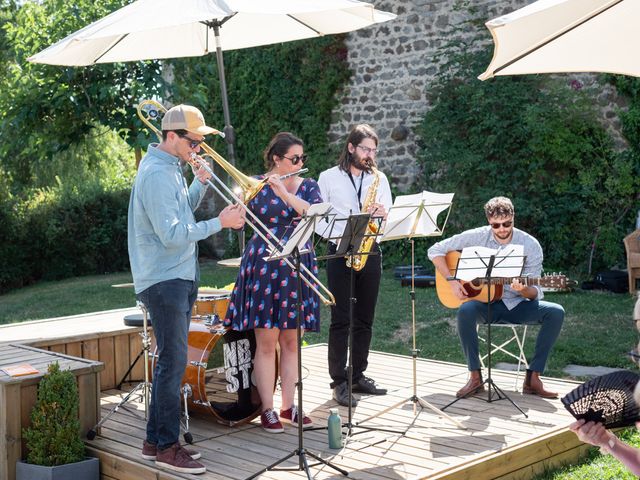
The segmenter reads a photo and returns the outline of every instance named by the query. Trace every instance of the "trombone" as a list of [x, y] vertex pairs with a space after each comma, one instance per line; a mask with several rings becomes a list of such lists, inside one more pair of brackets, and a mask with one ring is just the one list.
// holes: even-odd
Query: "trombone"
[[[266, 243], [272, 252], [281, 251], [281, 245], [279, 240], [273, 236], [268, 228], [246, 205], [262, 188], [266, 184], [265, 180], [254, 179], [242, 173], [227, 161], [212, 148], [203, 142], [200, 146], [205, 154], [209, 156], [234, 179], [244, 193], [245, 201], [239, 198], [212, 170], [207, 161], [193, 153], [188, 161], [192, 166], [204, 168], [226, 193], [227, 195], [208, 178], [207, 183], [218, 193], [227, 204], [231, 205], [235, 202], [241, 205], [254, 221], [246, 220], [253, 229]], [[161, 141], [163, 133], [151, 122], [159, 119], [160, 115], [166, 113], [167, 109], [161, 104], [153, 100], [143, 100], [137, 107], [138, 116], [147, 127], [155, 133]], [[325, 305], [335, 305], [335, 297], [305, 265], [300, 262], [300, 277]], [[295, 267], [287, 257], [282, 259], [294, 271]], [[217, 131], [213, 133], [224, 137], [223, 132]], [[323, 290], [326, 296], [317, 288], [314, 282]], [[295, 174], [303, 173], [301, 170]], [[269, 237], [274, 238], [274, 243]]]

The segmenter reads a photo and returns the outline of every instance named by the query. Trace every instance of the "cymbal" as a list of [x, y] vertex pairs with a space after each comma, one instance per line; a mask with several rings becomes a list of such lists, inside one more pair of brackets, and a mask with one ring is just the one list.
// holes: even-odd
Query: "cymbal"
[[230, 267], [234, 267], [236, 268], [240, 266], [241, 261], [241, 257], [236, 257], [238, 258], [232, 258], [219, 260], [217, 263], [221, 266]]

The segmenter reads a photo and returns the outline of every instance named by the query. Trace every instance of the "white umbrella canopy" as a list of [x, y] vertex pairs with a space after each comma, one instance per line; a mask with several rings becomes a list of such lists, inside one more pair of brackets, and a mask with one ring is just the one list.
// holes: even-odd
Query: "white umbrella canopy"
[[497, 75], [573, 72], [602, 72], [640, 76], [640, 57], [634, 53], [634, 47], [640, 43], [640, 0], [540, 0], [514, 12], [486, 22], [494, 40], [494, 55], [488, 69], [477, 78], [484, 80]]
[[29, 58], [30, 62], [54, 65], [81, 66], [103, 63], [199, 56], [216, 51], [226, 137], [230, 162], [235, 163], [234, 143], [235, 139], [229, 111], [222, 51], [259, 46], [352, 31], [394, 19], [397, 15], [375, 9], [371, 4], [355, 0], [138, 0], [71, 34]]
[[351, 31], [395, 18], [394, 14], [377, 10], [369, 3], [349, 0], [138, 0], [70, 35], [28, 59], [32, 62], [56, 65], [83, 66], [92, 64], [195, 56], [204, 55], [216, 50], [215, 27], [220, 28], [222, 41], [220, 46], [222, 50], [240, 49]]

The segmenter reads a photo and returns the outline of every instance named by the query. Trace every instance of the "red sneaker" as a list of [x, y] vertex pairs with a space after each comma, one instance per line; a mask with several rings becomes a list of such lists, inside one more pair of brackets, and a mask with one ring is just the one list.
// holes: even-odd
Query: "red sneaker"
[[283, 433], [284, 429], [280, 421], [276, 412], [272, 409], [266, 409], [261, 415], [261, 423], [264, 430], [270, 433]]
[[[289, 423], [293, 426], [298, 427], [298, 409], [295, 405], [290, 408], [286, 410], [280, 410], [280, 415], [282, 422]], [[313, 421], [302, 411], [303, 423], [303, 429], [309, 428], [313, 425]]]

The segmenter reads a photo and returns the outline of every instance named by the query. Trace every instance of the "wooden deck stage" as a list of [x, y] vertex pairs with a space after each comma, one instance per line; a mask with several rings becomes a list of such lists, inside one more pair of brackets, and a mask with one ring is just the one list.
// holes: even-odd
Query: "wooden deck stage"
[[[304, 447], [348, 471], [350, 477], [344, 477], [325, 465], [310, 467], [313, 479], [340, 478], [393, 480], [408, 479], [460, 480], [465, 479], [528, 479], [550, 468], [576, 460], [588, 450], [566, 427], [572, 420], [559, 400], [547, 400], [514, 392], [514, 373], [493, 369], [493, 378], [527, 414], [527, 419], [506, 400], [486, 402], [486, 395], [460, 401], [445, 411], [468, 428], [462, 430], [427, 408], [414, 417], [413, 404], [409, 401], [381, 416], [365, 422], [364, 426], [394, 429], [404, 433], [397, 434], [356, 428], [343, 451], [328, 449], [326, 430], [304, 432]], [[102, 480], [243, 479], [295, 450], [298, 444], [297, 429], [285, 425], [285, 434], [268, 434], [259, 427], [259, 419], [237, 428], [218, 425], [211, 416], [191, 416], [191, 434], [208, 470], [206, 474], [195, 476], [175, 474], [156, 468], [154, 463], [142, 460], [139, 455], [145, 428], [142, 403], [134, 402], [121, 409], [104, 424], [101, 434], [92, 441], [86, 441], [89, 454], [101, 458]], [[139, 328], [125, 327], [122, 321], [124, 315], [136, 313], [137, 309], [122, 309], [0, 327], [0, 341], [19, 343], [104, 362], [106, 368], [100, 373], [102, 414], [108, 413], [124, 393], [113, 389], [140, 349]], [[390, 391], [386, 396], [363, 396], [354, 411], [354, 423], [367, 418], [412, 395], [413, 391], [412, 357], [372, 352], [367, 373]], [[337, 406], [331, 397], [327, 367], [327, 347], [323, 344], [303, 348], [304, 408], [317, 425], [325, 425], [329, 408]], [[438, 408], [454, 399], [455, 392], [467, 379], [466, 366], [418, 358], [417, 363], [417, 395]], [[564, 394], [575, 387], [577, 383], [545, 378], [545, 385]], [[271, 472], [259, 476], [265, 479], [307, 478], [304, 472]], [[142, 365], [139, 361], [132, 378], [142, 378]], [[347, 408], [340, 407], [342, 420], [347, 421]], [[285, 465], [297, 467], [298, 456]], [[280, 407], [279, 390], [274, 405]]]
[[[551, 401], [513, 392], [513, 373], [493, 370], [495, 380], [530, 417], [525, 417], [506, 400], [485, 402], [486, 396], [462, 400], [445, 411], [468, 428], [463, 431], [427, 408], [414, 417], [413, 403], [409, 402], [362, 425], [399, 430], [406, 434], [396, 434], [355, 427], [344, 451], [328, 449], [326, 430], [304, 432], [304, 447], [346, 470], [352, 479], [460, 479], [529, 478], [547, 468], [576, 459], [586, 450], [566, 426], [572, 419], [558, 400]], [[211, 417], [191, 417], [191, 432], [208, 470], [203, 476], [173, 475], [156, 469], [154, 463], [140, 460], [139, 452], [144, 434], [143, 405], [136, 403], [139, 415], [121, 410], [105, 423], [101, 436], [88, 443], [91, 453], [101, 458], [103, 479], [168, 479], [172, 478], [239, 479], [247, 477], [296, 449], [298, 445], [297, 430], [285, 424], [285, 434], [268, 434], [260, 428], [258, 419], [247, 425], [231, 428], [216, 424]], [[372, 352], [368, 373], [389, 389], [388, 396], [364, 396], [354, 411], [354, 422], [367, 418], [412, 395], [412, 360], [408, 357]], [[304, 382], [304, 407], [317, 425], [325, 425], [329, 408], [337, 406], [332, 399], [326, 367], [327, 348], [324, 344], [303, 348]], [[466, 368], [456, 364], [425, 360], [417, 360], [418, 395], [433, 405], [441, 408], [454, 398], [454, 392], [467, 380]], [[316, 479], [343, 477], [328, 466], [311, 467], [312, 477]], [[104, 416], [120, 398], [120, 392], [112, 391], [103, 392], [102, 407]], [[303, 472], [268, 472], [258, 478], [307, 478]], [[575, 384], [547, 379], [544, 384], [565, 393], [574, 388]], [[339, 407], [343, 421], [347, 421], [347, 408]], [[298, 455], [284, 465], [296, 467]], [[274, 403], [279, 406], [279, 396]]]

